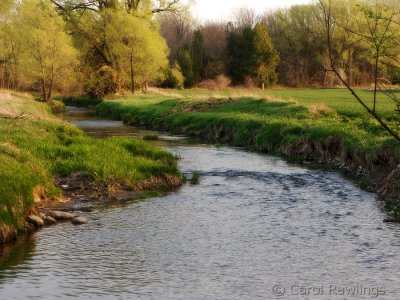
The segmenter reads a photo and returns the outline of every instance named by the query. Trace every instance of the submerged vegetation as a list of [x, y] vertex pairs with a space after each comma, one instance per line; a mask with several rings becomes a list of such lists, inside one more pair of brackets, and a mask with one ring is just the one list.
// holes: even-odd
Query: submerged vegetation
[[170, 153], [157, 149], [142, 141], [138, 141], [128, 138], [95, 139], [88, 136], [76, 127], [53, 116], [48, 105], [36, 102], [29, 96], [6, 92], [0, 92], [0, 99], [0, 172], [0, 242], [12, 237], [18, 232], [26, 228], [26, 217], [36, 204], [42, 205], [48, 202], [55, 201], [63, 195], [56, 183], [59, 178], [67, 178], [76, 174], [83, 174], [88, 182], [93, 186], [98, 195], [110, 194], [119, 189], [125, 189], [140, 192], [140, 191], [169, 188], [180, 184], [180, 176], [177, 169], [176, 158]]

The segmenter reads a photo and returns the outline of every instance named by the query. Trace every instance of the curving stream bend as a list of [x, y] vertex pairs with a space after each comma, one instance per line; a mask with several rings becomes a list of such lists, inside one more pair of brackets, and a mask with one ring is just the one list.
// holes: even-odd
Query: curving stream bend
[[[109, 207], [100, 207], [87, 215], [91, 220], [89, 224], [79, 227], [65, 224], [47, 228], [21, 241], [0, 260], [0, 299], [202, 299], [400, 299], [400, 225], [382, 223], [384, 216], [374, 195], [362, 191], [337, 173], [319, 170], [311, 170], [287, 164], [279, 158], [251, 153], [237, 149], [207, 145], [171, 136], [162, 136], [160, 144], [181, 157], [180, 168], [185, 174], [198, 170], [202, 177], [199, 185], [186, 185], [177, 191], [143, 202], [130, 202]], [[72, 109], [65, 117], [94, 136], [119, 135], [141, 137], [150, 132], [125, 125], [120, 122], [94, 118], [83, 111]]]

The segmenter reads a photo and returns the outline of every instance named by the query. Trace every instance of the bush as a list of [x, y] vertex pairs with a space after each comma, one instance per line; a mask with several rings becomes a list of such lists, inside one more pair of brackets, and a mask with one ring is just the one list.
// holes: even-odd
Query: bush
[[118, 86], [117, 73], [114, 69], [108, 66], [104, 65], [98, 69], [97, 72], [93, 73], [87, 85], [86, 89], [89, 91], [88, 95], [94, 96], [98, 98], [104, 98], [106, 95], [113, 94], [117, 91]]
[[165, 69], [164, 73], [165, 77], [164, 81], [161, 83], [161, 87], [168, 88], [179, 88], [179, 89], [183, 88], [185, 79], [183, 75], [182, 74], [180, 66], [176, 63], [175, 63], [173, 67], [168, 67], [170, 68]]
[[216, 79], [211, 79], [205, 80], [201, 82], [197, 85], [197, 87], [206, 89], [217, 90], [224, 89], [230, 86], [231, 82], [230, 78], [229, 78], [224, 75], [220, 75], [215, 78]]

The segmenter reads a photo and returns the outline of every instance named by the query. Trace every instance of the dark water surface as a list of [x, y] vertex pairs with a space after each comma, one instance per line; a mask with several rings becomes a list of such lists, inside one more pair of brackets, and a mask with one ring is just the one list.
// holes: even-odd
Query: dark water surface
[[[383, 224], [384, 215], [374, 195], [364, 192], [336, 173], [302, 168], [287, 164], [279, 158], [251, 153], [236, 149], [192, 143], [184, 139], [164, 135], [159, 143], [181, 157], [180, 168], [184, 173], [201, 172], [201, 183], [195, 186], [186, 185], [177, 191], [145, 202], [120, 204], [85, 214], [91, 219], [89, 224], [77, 227], [67, 224], [47, 228], [21, 241], [0, 260], [0, 299], [272, 299], [374, 299], [400, 299], [400, 227], [395, 224]], [[140, 137], [151, 132], [126, 126], [121, 123], [87, 116], [84, 112], [73, 110], [65, 117], [93, 135], [104, 136], [118, 135]]]

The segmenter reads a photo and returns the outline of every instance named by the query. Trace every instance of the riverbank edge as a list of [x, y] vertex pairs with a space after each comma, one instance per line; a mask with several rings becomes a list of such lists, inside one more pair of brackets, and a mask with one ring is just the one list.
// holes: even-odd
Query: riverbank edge
[[[18, 191], [14, 191], [15, 198], [19, 203], [14, 205], [24, 206], [17, 210], [13, 205], [8, 204], [6, 208], [17, 219], [23, 220], [18, 225], [9, 223], [4, 219], [0, 224], [0, 246], [15, 243], [19, 237], [32, 233], [44, 227], [51, 226], [63, 222], [70, 222], [75, 217], [81, 217], [72, 213], [76, 211], [84, 212], [86, 208], [77, 209], [80, 203], [91, 204], [140, 199], [145, 199], [152, 195], [162, 193], [183, 185], [184, 179], [177, 168], [177, 157], [173, 158], [176, 172], [156, 174], [144, 180], [138, 182], [134, 188], [125, 189], [122, 185], [112, 186], [112, 194], [105, 193], [106, 183], [93, 180], [81, 180], [81, 195], [96, 190], [97, 196], [89, 196], [84, 199], [78, 197], [74, 198], [74, 193], [69, 193], [65, 183], [73, 182], [76, 175], [88, 175], [78, 170], [69, 176], [62, 176], [43, 171], [47, 168], [43, 165], [38, 168], [37, 164], [43, 162], [43, 158], [38, 159], [35, 155], [28, 150], [29, 158], [24, 157], [24, 164], [29, 168], [33, 165], [33, 169], [41, 169], [37, 176], [43, 178], [43, 182], [49, 181], [51, 191], [44, 186], [37, 186], [29, 191], [29, 200], [25, 199], [26, 195], [22, 195]], [[68, 130], [73, 129], [86, 138], [96, 140], [71, 123], [65, 122], [55, 116], [48, 118], [41, 124], [41, 120], [32, 115], [27, 117], [19, 117], [7, 116], [6, 118], [0, 117], [0, 121], [13, 122], [17, 125], [21, 122], [28, 124], [32, 121], [28, 118], [33, 117], [32, 122], [42, 125], [42, 131], [50, 132], [45, 126], [53, 122], [58, 128]], [[5, 141], [0, 140], [0, 147], [14, 147], [14, 142], [11, 138]], [[29, 101], [29, 105], [47, 105], [43, 103], [34, 104], [33, 96], [25, 95], [23, 101]], [[41, 111], [49, 114], [59, 112], [50, 104], [48, 110]], [[28, 149], [20, 148], [15, 148], [16, 155]], [[148, 144], [148, 147], [160, 152], [167, 152]], [[34, 143], [33, 136], [27, 135], [23, 137]], [[20, 178], [11, 179], [18, 185]], [[82, 220], [78, 219], [76, 225], [83, 224]], [[15, 153], [6, 153], [11, 159]], [[20, 134], [15, 131], [15, 136]], [[149, 156], [149, 160], [155, 159]], [[19, 94], [9, 91], [13, 94]]]
[[[382, 146], [378, 152], [357, 149], [344, 145], [342, 136], [327, 136], [321, 140], [304, 139], [300, 138], [290, 143], [283, 143], [284, 139], [276, 138], [274, 142], [266, 141], [254, 143], [256, 132], [248, 132], [239, 145], [234, 139], [238, 132], [234, 130], [224, 130], [229, 126], [224, 126], [225, 119], [217, 123], [213, 117], [211, 126], [196, 127], [196, 116], [192, 115], [183, 121], [181, 111], [174, 109], [168, 112], [155, 109], [156, 105], [152, 104], [152, 108], [148, 109], [133, 105], [133, 109], [126, 104], [122, 104], [117, 101], [104, 101], [96, 107], [97, 115], [120, 120], [129, 125], [140, 126], [145, 128], [196, 137], [212, 143], [221, 143], [232, 146], [238, 146], [254, 152], [278, 156], [291, 163], [297, 163], [308, 167], [319, 168], [338, 171], [347, 178], [352, 180], [363, 190], [377, 194], [379, 199], [383, 201], [384, 208], [387, 214], [391, 216], [387, 221], [400, 221], [400, 156], [392, 146]], [[230, 124], [241, 125], [239, 120], [229, 119]], [[281, 126], [286, 127], [282, 122]]]

